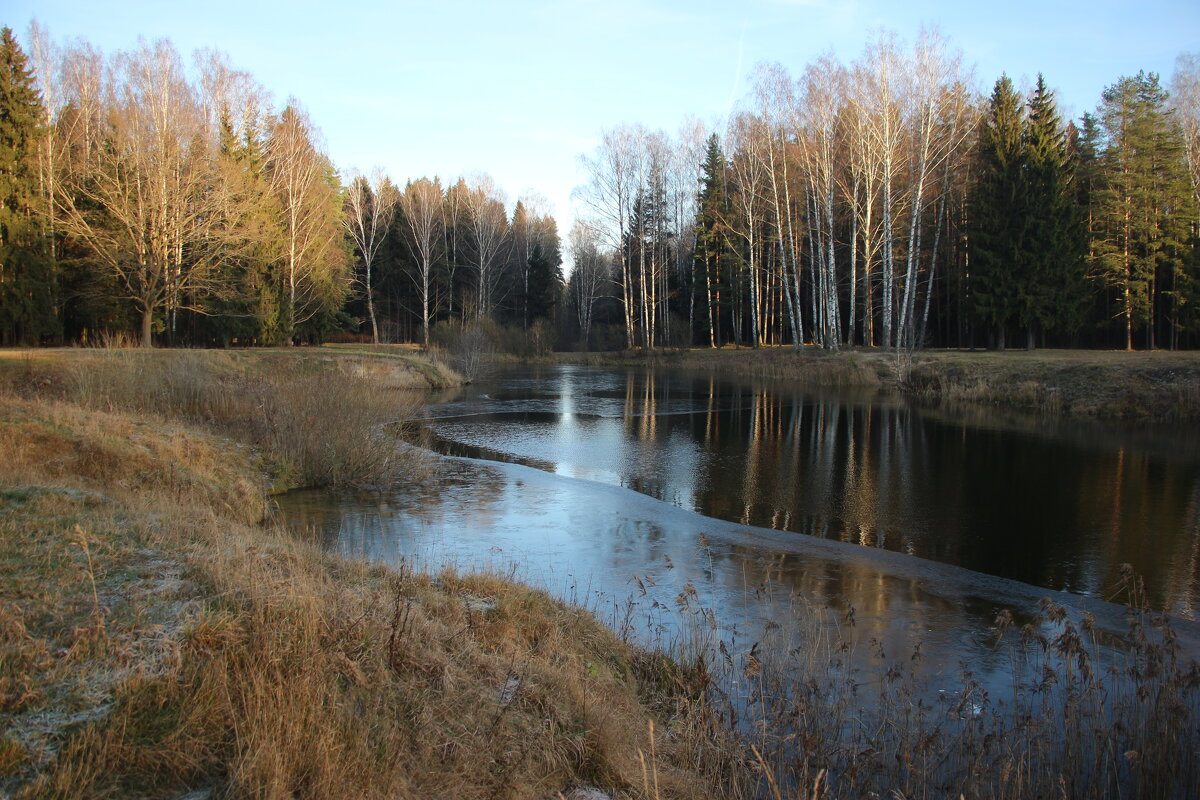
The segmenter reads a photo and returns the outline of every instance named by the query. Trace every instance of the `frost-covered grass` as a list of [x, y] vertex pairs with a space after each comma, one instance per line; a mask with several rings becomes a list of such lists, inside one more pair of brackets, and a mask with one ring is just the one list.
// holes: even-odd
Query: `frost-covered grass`
[[[677, 602], [691, 632], [666, 653], [632, 646], [585, 611], [498, 576], [394, 569], [348, 561], [262, 523], [269, 478], [294, 482], [347, 469], [367, 483], [413, 475], [412, 451], [398, 459], [387, 425], [408, 410], [385, 376], [354, 367], [354, 353], [317, 363], [287, 352], [250, 365], [220, 353], [63, 354], [52, 365], [19, 357], [0, 370], [0, 769], [0, 792], [17, 798], [180, 797], [196, 790], [214, 797], [364, 797], [549, 798], [588, 785], [622, 798], [1195, 797], [1200, 792], [1200, 670], [1177, 647], [1168, 621], [1143, 611], [1136, 577], [1125, 577], [1131, 624], [1122, 661], [1100, 661], [1090, 625], [1047, 603], [1043, 622], [1020, 627], [1001, 614], [994, 633], [996, 657], [1011, 660], [1015, 680], [1001, 696], [990, 694], [964, 669], [958, 690], [933, 700], [919, 681], [919, 652], [878, 657], [874, 667], [851, 671], [840, 643], [805, 603], [769, 608], [771, 639], [735, 648], [713, 639], [719, 609], [698, 609], [685, 593]], [[327, 428], [314, 415], [339, 415]], [[363, 461], [360, 450], [389, 454]]]
[[[677, 722], [687, 683], [670, 661], [626, 645], [589, 614], [497, 576], [388, 569], [347, 561], [261, 523], [266, 504], [263, 465], [285, 462], [299, 446], [267, 436], [248, 414], [264, 402], [276, 413], [335, 413], [371, 424], [327, 429], [362, 448], [380, 439], [378, 398], [350, 391], [328, 406], [305, 406], [311, 394], [345, 380], [341, 364], [317, 368], [315, 383], [287, 373], [234, 374], [215, 367], [221, 391], [211, 388], [210, 354], [157, 354], [121, 361], [64, 358], [59, 370], [19, 369], [0, 396], [0, 699], [0, 793], [18, 798], [177, 797], [195, 791], [221, 797], [544, 797], [596, 784], [619, 796], [693, 798], [736, 796], [726, 731], [711, 726], [704, 736], [679, 736]], [[388, 467], [403, 478], [412, 466], [410, 455]], [[283, 429], [285, 437], [311, 435], [299, 426]]]

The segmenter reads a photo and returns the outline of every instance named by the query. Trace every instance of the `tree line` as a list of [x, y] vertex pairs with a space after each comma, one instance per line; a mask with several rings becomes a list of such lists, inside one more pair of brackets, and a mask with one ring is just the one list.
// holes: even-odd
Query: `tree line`
[[1015, 338], [1033, 346], [1182, 347], [1200, 343], [1200, 133], [1200, 63], [1194, 55], [1180, 56], [1169, 92], [1154, 73], [1122, 77], [1104, 91], [1099, 107], [1076, 121], [1064, 121], [1042, 76], [1025, 96], [1003, 75], [987, 97], [977, 91], [960, 55], [937, 33], [925, 32], [910, 48], [883, 34], [852, 64], [821, 56], [794, 78], [778, 65], [759, 66], [750, 92], [719, 134], [689, 122], [676, 137], [627, 124], [605, 131], [596, 152], [582, 159], [590, 180], [576, 192], [589, 213], [569, 235], [575, 263], [569, 287], [573, 332], [582, 346], [627, 346], [812, 344], [831, 349], [852, 345], [907, 349], [929, 345], [1003, 347]]
[[216, 50], [199, 51], [190, 70], [168, 40], [147, 43], [107, 56], [84, 40], [57, 46], [36, 23], [30, 26], [28, 55], [8, 27], [0, 33], [0, 344], [94, 340], [106, 334], [135, 332], [141, 344], [284, 344], [325, 340], [338, 331], [358, 333], [375, 341], [429, 340], [431, 325], [490, 319], [527, 328], [552, 314], [562, 288], [560, 244], [555, 221], [538, 198], [522, 198], [509, 213], [504, 194], [486, 174], [472, 175], [444, 188], [438, 178], [421, 177], [396, 186], [381, 170], [342, 177], [325, 151], [319, 130], [294, 97], [277, 110], [265, 89]]

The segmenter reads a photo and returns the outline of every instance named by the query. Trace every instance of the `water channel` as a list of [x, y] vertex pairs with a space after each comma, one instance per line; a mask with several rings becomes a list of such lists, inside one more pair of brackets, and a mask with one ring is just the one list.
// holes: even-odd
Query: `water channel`
[[997, 413], [921, 411], [901, 398], [680, 372], [550, 366], [505, 368], [426, 407], [425, 436], [437, 479], [387, 494], [293, 492], [278, 502], [283, 519], [352, 558], [498, 570], [592, 608], [613, 625], [650, 641], [682, 635], [680, 608], [702, 609], [716, 636], [733, 647], [749, 647], [779, 621], [772, 609], [800, 603], [852, 652], [906, 654], [922, 648], [921, 674], [932, 686], [953, 684], [964, 665], [986, 683], [1007, 681], [1008, 660], [997, 651], [992, 625], [1001, 609], [1010, 609], [1019, 621], [1035, 619], [1041, 597], [1095, 616], [1102, 637], [1124, 630], [1124, 609], [1112, 602], [1124, 562], [1143, 576], [1150, 603], [1175, 615], [1184, 648], [1200, 656], [1200, 434], [1192, 428], [1023, 420]]

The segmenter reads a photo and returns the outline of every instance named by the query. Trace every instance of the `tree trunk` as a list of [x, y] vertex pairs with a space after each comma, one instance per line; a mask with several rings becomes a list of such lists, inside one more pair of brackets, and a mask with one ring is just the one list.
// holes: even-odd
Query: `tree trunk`
[[142, 347], [149, 348], [153, 347], [152, 336], [153, 309], [147, 308], [142, 310], [141, 329], [141, 333]]
[[372, 340], [373, 344], [379, 344], [379, 334], [377, 321], [373, 299], [373, 292], [371, 283], [371, 267], [368, 262], [366, 272], [366, 294], [368, 313], [372, 329]]

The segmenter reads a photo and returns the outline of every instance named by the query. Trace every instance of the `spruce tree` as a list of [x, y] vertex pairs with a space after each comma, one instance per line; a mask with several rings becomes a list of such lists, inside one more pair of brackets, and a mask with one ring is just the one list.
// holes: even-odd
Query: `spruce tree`
[[990, 329], [991, 345], [1004, 349], [1006, 327], [1019, 319], [1022, 265], [1026, 262], [1026, 203], [1024, 177], [1026, 157], [1023, 135], [1024, 122], [1023, 103], [1005, 74], [995, 84], [979, 134], [977, 151], [978, 163], [976, 178], [968, 198], [971, 216], [969, 232], [971, 312], [976, 322]]
[[562, 293], [563, 279], [560, 268], [555, 265], [551, 257], [543, 248], [540, 242], [535, 241], [528, 262], [528, 313], [530, 321], [550, 317]]
[[726, 222], [729, 211], [729, 201], [725, 178], [726, 162], [718, 137], [714, 133], [708, 140], [701, 174], [696, 225], [696, 244], [694, 256], [695, 276], [693, 286], [707, 310], [710, 346], [720, 346], [720, 314], [723, 282], [727, 281], [731, 257], [727, 241]]
[[1037, 329], [1057, 329], [1069, 331], [1079, 326], [1085, 246], [1080, 213], [1074, 195], [1074, 157], [1068, 145], [1068, 134], [1056, 109], [1053, 96], [1039, 73], [1034, 93], [1029, 102], [1024, 134], [1025, 164], [1024, 172], [1025, 256], [1020, 266], [1019, 307], [1020, 320], [1027, 330], [1028, 346], [1033, 349]]
[[43, 117], [41, 99], [25, 55], [7, 26], [0, 30], [0, 341], [8, 343], [34, 342], [57, 331], [57, 321], [53, 301], [55, 296], [48, 244], [43, 235], [39, 219], [41, 197], [38, 188], [35, 164], [36, 150], [42, 131], [40, 123]]
[[228, 110], [224, 108], [218, 115], [217, 168], [230, 187], [233, 201], [248, 208], [239, 220], [240, 242], [221, 267], [225, 274], [221, 282], [229, 289], [208, 299], [206, 314], [195, 314], [190, 319], [196, 342], [221, 345], [257, 343], [277, 340], [281, 299], [278, 287], [274, 286], [270, 276], [270, 267], [281, 246], [278, 229], [278, 205], [270, 193], [264, 169], [266, 162], [265, 144], [253, 120], [244, 120], [241, 131], [236, 130]]

